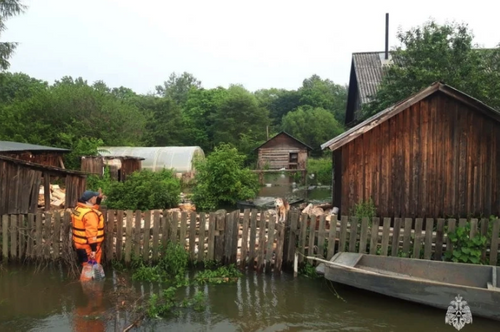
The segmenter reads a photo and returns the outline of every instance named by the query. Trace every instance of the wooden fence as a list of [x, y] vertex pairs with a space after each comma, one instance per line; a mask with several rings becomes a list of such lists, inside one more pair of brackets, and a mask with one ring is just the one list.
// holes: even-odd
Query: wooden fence
[[[161, 248], [169, 241], [183, 244], [193, 262], [212, 260], [220, 261], [226, 264], [237, 263], [240, 267], [269, 272], [273, 270], [278, 273], [285, 267], [293, 266], [294, 254], [299, 251], [299, 262], [304, 264], [306, 255], [329, 259], [338, 251], [345, 251], [441, 260], [446, 250], [452, 248], [445, 232], [456, 230], [457, 219], [444, 219], [376, 218], [359, 220], [345, 216], [339, 220], [334, 216], [312, 216], [291, 212], [285, 224], [277, 222], [276, 215], [258, 211], [254, 209], [227, 213], [208, 213], [160, 211], [104, 211], [106, 235], [103, 247], [104, 261], [119, 260], [129, 264], [135, 256], [150, 264], [159, 260], [162, 254]], [[4, 261], [35, 260], [57, 260], [71, 247], [70, 236], [71, 220], [69, 210], [58, 213], [45, 213], [21, 215], [3, 215], [0, 226], [1, 256]], [[458, 219], [458, 227], [471, 223], [470, 236], [481, 233], [489, 239], [483, 249], [483, 258], [495, 266], [498, 261], [500, 220], [490, 221], [486, 219]], [[313, 260], [308, 262], [315, 265]]]

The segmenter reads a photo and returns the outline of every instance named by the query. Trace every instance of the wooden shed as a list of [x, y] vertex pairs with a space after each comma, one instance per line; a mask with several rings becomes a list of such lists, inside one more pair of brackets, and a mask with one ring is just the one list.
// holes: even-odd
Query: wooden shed
[[111, 178], [120, 181], [125, 181], [128, 175], [129, 175], [136, 171], [140, 171], [142, 168], [142, 161], [145, 158], [126, 156], [83, 156], [81, 159], [81, 171], [87, 173], [101, 176], [104, 174], [105, 166], [109, 166]]
[[0, 156], [0, 215], [7, 214], [19, 214], [36, 213], [38, 209], [38, 203], [41, 184], [43, 184], [45, 211], [50, 210], [51, 205], [50, 192], [50, 180], [51, 176], [58, 178], [65, 178], [65, 197], [64, 208], [75, 208], [79, 196], [86, 190], [86, 174], [76, 171], [72, 171], [50, 166], [37, 164], [1, 155]]
[[277, 170], [283, 168], [289, 170], [306, 170], [308, 154], [312, 149], [312, 148], [284, 131], [282, 131], [255, 149], [258, 151], [258, 169], [264, 169]]
[[64, 154], [69, 153], [70, 150], [31, 144], [8, 141], [0, 141], [0, 154], [9, 157], [34, 163], [42, 165], [64, 168], [63, 158]]
[[371, 198], [377, 208], [377, 214], [382, 217], [420, 217], [424, 218], [484, 216], [500, 215], [500, 112], [453, 88], [441, 83], [435, 83], [422, 91], [379, 113], [322, 145], [322, 149], [328, 148], [333, 151], [334, 172], [333, 187], [333, 204], [340, 208], [340, 213], [349, 214], [356, 203], [366, 201]]

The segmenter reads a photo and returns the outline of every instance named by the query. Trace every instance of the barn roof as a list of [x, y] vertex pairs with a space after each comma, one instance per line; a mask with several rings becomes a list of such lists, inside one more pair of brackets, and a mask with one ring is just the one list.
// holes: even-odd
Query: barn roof
[[63, 169], [62, 168], [46, 165], [39, 164], [31, 162], [10, 157], [2, 155], [0, 155], [0, 161], [4, 161], [26, 167], [58, 176], [74, 175], [80, 177], [87, 177], [88, 174], [80, 171]]
[[[375, 95], [382, 80], [383, 76], [383, 67], [385, 52], [360, 52], [352, 54], [352, 65], [357, 82], [360, 96], [361, 104], [367, 103], [371, 100], [371, 96]], [[389, 60], [391, 60], [390, 51], [389, 53]]]
[[[393, 51], [388, 51], [388, 60], [385, 60], [385, 51], [379, 51], [377, 52], [360, 52], [352, 53], [351, 69], [348, 87], [348, 100], [346, 108], [346, 126], [356, 121], [354, 113], [358, 110], [355, 104], [355, 96], [359, 94], [360, 106], [370, 102], [376, 94], [384, 75], [384, 66], [392, 64], [396, 60], [392, 57]], [[484, 48], [475, 49], [485, 55], [494, 51], [496, 49]]]
[[313, 150], [313, 148], [301, 141], [284, 131], [282, 131], [280, 132], [260, 145], [261, 146], [256, 147], [253, 151], [255, 151], [257, 150], [280, 135], [283, 134], [289, 137], [305, 147], [309, 150]]
[[70, 152], [70, 150], [58, 148], [44, 146], [32, 144], [23, 143], [8, 141], [0, 141], [0, 152], [31, 152], [35, 153], [52, 152], [66, 153]]
[[412, 105], [437, 92], [441, 92], [468, 105], [495, 120], [500, 122], [500, 112], [472, 97], [450, 86], [440, 82], [436, 82], [428, 87], [393, 105], [378, 113], [338, 136], [321, 145], [321, 149], [329, 148], [331, 150], [335, 150], [367, 132], [375, 127], [391, 118]]

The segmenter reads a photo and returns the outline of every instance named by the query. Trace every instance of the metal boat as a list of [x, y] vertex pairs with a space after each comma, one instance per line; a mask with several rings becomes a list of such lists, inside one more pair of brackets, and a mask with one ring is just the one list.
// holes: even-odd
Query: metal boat
[[339, 252], [329, 261], [325, 261], [317, 267], [318, 273], [322, 273], [326, 279], [339, 283], [397, 298], [446, 310], [450, 309], [452, 313], [457, 300], [465, 307], [464, 300], [470, 311], [472, 316], [478, 316], [500, 321], [500, 283], [498, 279], [500, 275], [500, 267], [406, 258], [371, 255], [355, 253]]

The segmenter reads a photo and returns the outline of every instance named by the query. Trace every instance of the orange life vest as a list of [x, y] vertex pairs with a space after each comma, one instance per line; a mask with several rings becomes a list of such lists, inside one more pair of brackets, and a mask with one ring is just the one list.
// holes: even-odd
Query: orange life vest
[[103, 242], [104, 238], [104, 218], [102, 213], [98, 210], [88, 207], [77, 206], [74, 210], [72, 214], [72, 238], [75, 243], [86, 244], [88, 243], [88, 239], [86, 235], [86, 227], [84, 219], [85, 215], [92, 212], [97, 214], [98, 218], [99, 218], [97, 236], [97, 243]]

